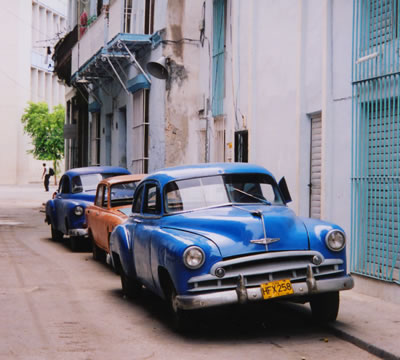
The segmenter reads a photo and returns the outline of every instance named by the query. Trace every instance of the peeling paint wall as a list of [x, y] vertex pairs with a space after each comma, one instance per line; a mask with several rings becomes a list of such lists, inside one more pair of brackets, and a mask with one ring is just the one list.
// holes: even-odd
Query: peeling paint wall
[[199, 101], [201, 97], [199, 75], [201, 46], [199, 40], [199, 23], [202, 16], [202, 1], [194, 1], [188, 2], [184, 0], [169, 0], [167, 10], [167, 24], [165, 38], [164, 56], [169, 58], [169, 65], [170, 75], [166, 85], [165, 122], [165, 140], [166, 166], [202, 162], [201, 154], [198, 144], [199, 140]]

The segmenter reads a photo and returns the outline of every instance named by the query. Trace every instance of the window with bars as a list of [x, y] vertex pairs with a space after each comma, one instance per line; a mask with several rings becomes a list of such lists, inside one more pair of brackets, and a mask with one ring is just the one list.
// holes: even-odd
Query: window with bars
[[154, 0], [146, 0], [145, 7], [145, 13], [144, 34], [153, 34], [154, 30]]
[[368, 9], [367, 7], [368, 16], [366, 17], [368, 24], [369, 44], [370, 47], [378, 45], [382, 43], [390, 41], [397, 38], [398, 26], [398, 0], [371, 0], [366, 2]]
[[236, 131], [235, 134], [235, 162], [248, 162], [248, 132], [247, 130], [243, 130], [241, 131]]
[[133, 159], [131, 165], [133, 173], [148, 173], [149, 145], [149, 97], [148, 90], [141, 90], [133, 94], [133, 140], [132, 145]]
[[131, 25], [132, 17], [132, 0], [125, 0], [124, 3], [124, 27], [123, 32], [126, 33], [130, 33], [132, 24]]

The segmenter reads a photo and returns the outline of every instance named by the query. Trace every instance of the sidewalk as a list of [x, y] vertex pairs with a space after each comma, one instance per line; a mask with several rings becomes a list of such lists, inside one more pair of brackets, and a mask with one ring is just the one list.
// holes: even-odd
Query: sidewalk
[[360, 347], [375, 355], [384, 359], [400, 359], [400, 306], [396, 304], [374, 297], [361, 294], [353, 290], [341, 292], [341, 300], [338, 320], [330, 326], [335, 335]]
[[[43, 183], [36, 183], [20, 185], [0, 185], [0, 205], [3, 207], [7, 207], [11, 203], [23, 208], [32, 207], [34, 208], [39, 207], [48, 200], [51, 199], [53, 193], [57, 190], [57, 186], [55, 186], [53, 180], [49, 187], [49, 192], [46, 192], [44, 189]], [[18, 193], [18, 196], [15, 194]]]

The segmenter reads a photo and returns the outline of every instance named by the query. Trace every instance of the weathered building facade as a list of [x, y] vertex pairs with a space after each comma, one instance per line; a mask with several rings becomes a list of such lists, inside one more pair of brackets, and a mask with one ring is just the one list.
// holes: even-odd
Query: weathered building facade
[[[384, 286], [382, 293], [393, 299], [398, 298], [398, 256], [399, 252], [396, 217], [399, 210], [396, 195], [398, 161], [392, 155], [391, 162], [385, 159], [385, 150], [376, 150], [374, 134], [366, 141], [365, 110], [390, 109], [390, 114], [397, 114], [396, 95], [386, 96], [387, 104], [371, 107], [365, 91], [373, 96], [383, 84], [376, 76], [391, 77], [386, 89], [398, 88], [395, 59], [386, 68], [377, 63], [375, 72], [365, 72], [364, 65], [375, 63], [392, 46], [392, 59], [397, 50], [398, 12], [397, 0], [301, 0], [297, 1], [183, 0], [111, 0], [71, 1], [70, 6], [79, 40], [71, 49], [71, 82], [75, 88], [68, 105], [67, 128], [70, 135], [66, 166], [105, 164], [122, 165], [134, 172], [149, 172], [163, 167], [181, 164], [221, 161], [247, 161], [265, 166], [278, 177], [286, 176], [294, 200], [292, 206], [299, 215], [315, 217], [341, 224], [349, 236], [352, 271], [362, 276], [358, 282], [360, 290]], [[382, 120], [381, 143], [391, 139], [390, 151], [395, 152], [397, 144], [389, 135], [397, 125], [394, 121]], [[384, 28], [388, 35], [369, 47], [365, 45], [369, 40], [371, 45], [374, 26]], [[385, 230], [369, 233], [371, 221], [385, 224]], [[376, 176], [370, 179], [364, 172], [367, 162], [376, 170]], [[386, 180], [382, 180], [379, 168], [387, 168]], [[386, 281], [380, 282], [366, 280], [371, 277]], [[154, 63], [161, 58], [158, 68]]]

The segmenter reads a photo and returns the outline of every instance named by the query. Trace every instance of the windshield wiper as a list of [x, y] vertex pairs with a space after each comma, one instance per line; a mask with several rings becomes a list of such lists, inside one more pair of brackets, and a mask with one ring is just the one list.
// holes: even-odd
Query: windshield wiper
[[271, 205], [271, 203], [265, 199], [260, 198], [253, 195], [244, 191], [233, 187], [232, 189], [238, 192], [255, 199], [260, 201], [261, 202], [265, 203], [267, 205]]

